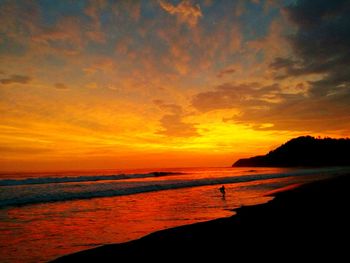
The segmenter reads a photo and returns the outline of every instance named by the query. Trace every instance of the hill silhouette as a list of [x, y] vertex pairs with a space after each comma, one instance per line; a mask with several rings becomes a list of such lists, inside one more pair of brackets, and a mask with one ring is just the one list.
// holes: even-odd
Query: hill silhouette
[[350, 166], [350, 139], [346, 138], [337, 139], [329, 138], [315, 138], [311, 136], [300, 136], [302, 137], [295, 138], [291, 140], [265, 155], [261, 156], [257, 156], [236, 161], [232, 166], [235, 167], [293, 167], [304, 166], [302, 167], [311, 166]]

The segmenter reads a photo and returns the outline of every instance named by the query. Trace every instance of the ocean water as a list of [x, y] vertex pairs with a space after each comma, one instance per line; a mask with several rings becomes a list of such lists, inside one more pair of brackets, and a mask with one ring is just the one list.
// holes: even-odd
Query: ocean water
[[[231, 216], [236, 208], [268, 202], [273, 197], [266, 194], [289, 186], [326, 178], [343, 173], [348, 173], [350, 169], [334, 167], [319, 169], [242, 168], [195, 168], [122, 171], [118, 170], [109, 170], [41, 173], [0, 173], [0, 262], [45, 262], [66, 254], [106, 244], [123, 242], [139, 238], [155, 231], [172, 227]], [[226, 188], [226, 195], [222, 196], [218, 188], [223, 184]]]

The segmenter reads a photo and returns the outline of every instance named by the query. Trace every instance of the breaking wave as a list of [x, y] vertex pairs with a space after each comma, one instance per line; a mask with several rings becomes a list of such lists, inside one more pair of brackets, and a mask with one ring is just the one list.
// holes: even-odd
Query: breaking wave
[[[131, 178], [149, 177], [153, 177], [169, 175], [169, 173], [164, 174], [152, 173], [140, 175], [97, 176], [66, 178], [40, 178], [36, 179], [37, 185], [24, 185], [24, 181], [28, 182], [29, 179], [17, 181], [17, 185], [13, 184], [8, 184], [2, 187], [0, 195], [0, 207], [14, 206], [49, 202], [64, 201], [102, 197], [107, 197], [136, 194], [164, 190], [177, 189], [189, 187], [212, 185], [245, 182], [295, 176], [318, 175], [338, 175], [348, 173], [350, 169], [330, 168], [326, 169], [313, 169], [301, 170], [285, 173], [263, 174], [259, 174], [240, 176], [232, 176], [219, 178], [215, 178], [171, 180], [159, 180], [131, 182], [126, 181], [118, 182], [105, 182], [93, 184], [78, 184], [83, 181], [104, 180], [115, 180]], [[76, 184], [61, 184], [63, 182], [76, 182]], [[48, 180], [52, 185], [41, 185], [48, 183]], [[46, 180], [45, 182], [37, 180]], [[59, 184], [53, 184], [58, 181]]]
[[0, 180], [0, 186], [16, 186], [21, 185], [42, 184], [62, 183], [83, 182], [88, 182], [108, 180], [117, 180], [136, 179], [141, 178], [158, 177], [163, 176], [178, 175], [182, 173], [166, 172], [150, 172], [152, 173], [140, 174], [129, 174], [107, 175], [84, 176], [64, 177], [43, 177], [37, 178], [15, 179], [6, 179]]

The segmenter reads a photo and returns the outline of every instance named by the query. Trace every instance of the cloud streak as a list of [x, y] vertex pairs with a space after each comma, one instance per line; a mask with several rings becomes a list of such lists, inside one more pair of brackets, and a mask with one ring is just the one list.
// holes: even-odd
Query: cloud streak
[[221, 78], [225, 76], [225, 75], [229, 75], [235, 73], [236, 71], [236, 69], [234, 68], [228, 68], [221, 70], [217, 75], [218, 78]]
[[16, 75], [17, 74], [13, 75], [9, 76], [11, 77], [0, 79], [0, 83], [4, 85], [13, 84], [28, 84], [32, 79], [31, 77], [23, 75]]
[[62, 83], [55, 83], [54, 85], [55, 89], [62, 90], [68, 90], [69, 89], [68, 86]]

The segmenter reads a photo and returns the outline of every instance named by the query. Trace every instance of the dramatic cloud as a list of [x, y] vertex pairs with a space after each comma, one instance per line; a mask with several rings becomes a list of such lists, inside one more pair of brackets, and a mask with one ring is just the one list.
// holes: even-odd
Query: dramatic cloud
[[[348, 14], [350, 10], [350, 1], [307, 1], [301, 0], [286, 8], [285, 12], [296, 28], [295, 34], [289, 35], [288, 40], [293, 52], [284, 57], [275, 57], [268, 67], [274, 72], [274, 80], [285, 81], [282, 83], [292, 83], [303, 77], [307, 81], [298, 83], [290, 89], [294, 91], [289, 93], [286, 84], [273, 90], [262, 88], [251, 88], [255, 85], [242, 86], [226, 85], [218, 86], [212, 91], [197, 94], [193, 100], [193, 104], [198, 110], [207, 111], [218, 109], [235, 108], [240, 109], [240, 114], [231, 118], [231, 122], [247, 124], [256, 129], [293, 130], [316, 132], [322, 132], [336, 130], [346, 134], [349, 130], [350, 122], [350, 34], [350, 18]], [[260, 41], [249, 42], [251, 47], [258, 48], [264, 48], [269, 45]], [[277, 40], [281, 34], [274, 34]], [[273, 57], [273, 51], [269, 57]]]
[[350, 10], [350, 2], [346, 0], [329, 1], [325, 0], [315, 2], [311, 1], [301, 0], [286, 8], [286, 12], [292, 23], [296, 24], [297, 30], [296, 34], [292, 35], [289, 39], [294, 51], [295, 58], [278, 58], [271, 64], [271, 68], [280, 70], [277, 73], [280, 77], [283, 70], [282, 77], [290, 77], [311, 74], [323, 74], [322, 78], [316, 81], [311, 82], [312, 86], [310, 92], [310, 96], [324, 96], [333, 94], [339, 92], [343, 92], [345, 88], [350, 90], [350, 18], [349, 14]]
[[167, 104], [160, 100], [154, 100], [154, 103], [163, 111], [167, 112], [160, 120], [163, 129], [156, 133], [168, 136], [181, 137], [188, 137], [199, 136], [197, 130], [192, 123], [187, 123], [183, 121], [185, 114], [181, 106], [174, 104]]
[[[199, 0], [136, 0], [126, 1], [94, 0], [78, 1], [66, 0], [54, 1], [0, 0], [0, 145], [4, 158], [11, 153], [14, 158], [26, 161], [37, 150], [51, 148], [52, 152], [43, 153], [38, 160], [50, 161], [60, 158], [67, 160], [67, 167], [80, 162], [76, 158], [87, 158], [87, 164], [101, 168], [108, 159], [114, 165], [118, 155], [135, 156], [126, 166], [130, 166], [153, 153], [174, 149], [181, 157], [187, 151], [197, 151], [212, 157], [215, 152], [254, 154], [264, 145], [268, 148], [300, 133], [325, 136], [350, 136], [350, 15], [349, 0], [306, 1], [302, 0], [247, 0], [225, 1]], [[100, 165], [89, 153], [103, 156]], [[228, 154], [223, 160], [219, 165], [227, 165]], [[21, 152], [28, 152], [28, 157], [22, 158]], [[213, 164], [202, 161], [203, 166]]]
[[202, 17], [202, 13], [199, 5], [192, 5], [190, 1], [186, 0], [184, 0], [181, 2], [176, 6], [169, 3], [165, 1], [162, 0], [159, 2], [161, 7], [167, 12], [172, 15], [175, 15], [180, 23], [186, 23], [190, 26], [192, 27], [196, 26], [199, 18]]
[[299, 91], [304, 91], [305, 87], [303, 83], [296, 84], [292, 93], [288, 92], [277, 84], [263, 86], [258, 83], [251, 82], [240, 84], [228, 83], [217, 86], [214, 90], [200, 93], [195, 96], [192, 101], [192, 105], [198, 110], [202, 112], [207, 112], [215, 110], [230, 109], [236, 109], [239, 113], [231, 118], [225, 118], [222, 120], [235, 123], [248, 125], [253, 128], [259, 130], [287, 130], [317, 132], [336, 130], [346, 132], [350, 132], [350, 117], [348, 113], [350, 110], [350, 94], [344, 90], [343, 93], [335, 94], [331, 96], [317, 97], [311, 97], [304, 93]]
[[5, 85], [10, 84], [16, 83], [21, 84], [26, 84], [30, 82], [31, 81], [31, 77], [22, 75], [11, 75], [10, 77], [6, 78], [0, 79], [0, 83]]

